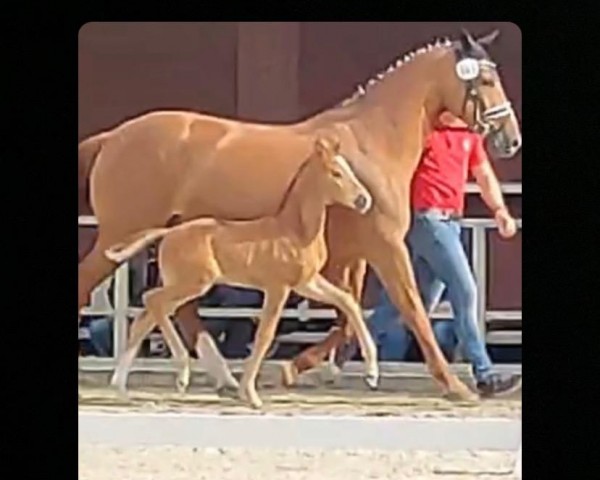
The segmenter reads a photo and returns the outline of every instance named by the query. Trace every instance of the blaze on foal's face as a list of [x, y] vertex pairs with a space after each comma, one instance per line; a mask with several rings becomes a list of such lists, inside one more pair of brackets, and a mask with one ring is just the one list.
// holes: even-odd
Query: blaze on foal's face
[[360, 182], [346, 158], [340, 152], [340, 140], [336, 137], [320, 137], [315, 141], [314, 153], [322, 168], [324, 182], [323, 186], [326, 190], [329, 203], [337, 203], [353, 209], [362, 214], [368, 212], [372, 205], [373, 201], [371, 195], [364, 185]]

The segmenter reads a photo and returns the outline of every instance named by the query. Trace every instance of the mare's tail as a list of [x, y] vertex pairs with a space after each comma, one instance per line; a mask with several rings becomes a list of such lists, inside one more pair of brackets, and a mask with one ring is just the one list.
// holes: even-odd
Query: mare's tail
[[114, 245], [105, 250], [105, 256], [113, 262], [120, 263], [128, 259], [150, 244], [162, 238], [168, 234], [177, 231], [186, 230], [192, 228], [198, 228], [209, 231], [220, 225], [218, 221], [212, 218], [201, 218], [168, 228], [158, 228], [148, 229], [131, 235], [123, 242]]
[[105, 140], [110, 136], [110, 132], [105, 132], [89, 137], [79, 143], [78, 148], [78, 215], [93, 215], [93, 210], [90, 204], [89, 191], [89, 178], [97, 157], [100, 152]]

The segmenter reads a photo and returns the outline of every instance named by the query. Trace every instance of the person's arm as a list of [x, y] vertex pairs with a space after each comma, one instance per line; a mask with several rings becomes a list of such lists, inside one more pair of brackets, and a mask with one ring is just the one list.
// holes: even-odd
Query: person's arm
[[470, 160], [470, 171], [481, 190], [481, 197], [492, 212], [500, 233], [504, 238], [509, 238], [515, 235], [516, 231], [516, 223], [514, 219], [511, 215], [505, 203], [500, 184], [483, 146], [483, 141], [479, 140], [476, 144], [472, 152]]
[[476, 182], [479, 186], [481, 190], [481, 196], [488, 207], [494, 214], [500, 210], [504, 209], [507, 210], [503, 196], [500, 184], [489, 161], [487, 159], [472, 170], [472, 174]]

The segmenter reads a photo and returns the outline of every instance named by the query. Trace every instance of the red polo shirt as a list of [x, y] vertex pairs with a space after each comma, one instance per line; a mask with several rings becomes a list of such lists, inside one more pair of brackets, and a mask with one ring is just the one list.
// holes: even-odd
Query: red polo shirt
[[481, 136], [470, 131], [466, 128], [444, 126], [433, 131], [426, 140], [424, 151], [420, 162], [413, 177], [411, 188], [412, 206], [414, 210], [419, 210], [433, 208], [449, 210], [457, 214], [462, 214], [464, 209], [465, 188], [469, 173], [483, 162], [487, 157]]

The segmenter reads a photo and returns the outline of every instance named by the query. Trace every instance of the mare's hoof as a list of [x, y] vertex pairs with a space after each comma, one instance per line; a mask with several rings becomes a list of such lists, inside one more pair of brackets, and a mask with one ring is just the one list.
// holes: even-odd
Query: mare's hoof
[[283, 385], [288, 388], [292, 387], [296, 384], [298, 377], [298, 370], [292, 362], [285, 362], [281, 368], [281, 376]]
[[124, 402], [130, 401], [130, 398], [129, 393], [126, 388], [117, 386], [112, 386], [115, 391], [117, 399]]
[[334, 363], [330, 362], [326, 362], [319, 371], [319, 378], [322, 384], [329, 386], [334, 386], [338, 384], [341, 379], [341, 369]]
[[444, 394], [444, 398], [450, 401], [455, 402], [479, 402], [480, 398], [478, 394], [470, 390], [464, 383], [461, 387], [447, 392]]

